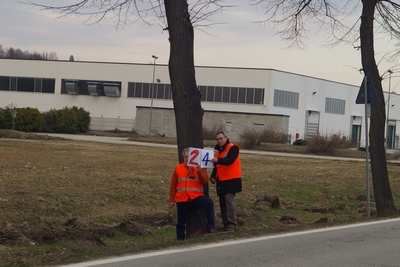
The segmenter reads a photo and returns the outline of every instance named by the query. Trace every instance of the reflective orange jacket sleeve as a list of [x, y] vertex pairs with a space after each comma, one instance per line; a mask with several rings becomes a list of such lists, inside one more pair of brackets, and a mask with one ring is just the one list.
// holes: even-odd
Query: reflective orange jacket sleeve
[[203, 168], [198, 172], [199, 178], [202, 184], [207, 184], [209, 179], [208, 172], [207, 174], [207, 169], [205, 168]]
[[169, 199], [169, 203], [174, 202], [175, 202], [175, 196], [177, 191], [178, 177], [176, 170], [176, 167], [171, 177], [170, 184], [170, 190]]

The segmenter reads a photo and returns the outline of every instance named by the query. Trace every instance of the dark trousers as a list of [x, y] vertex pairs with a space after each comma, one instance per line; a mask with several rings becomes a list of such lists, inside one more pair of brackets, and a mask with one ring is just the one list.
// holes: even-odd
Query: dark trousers
[[188, 214], [191, 210], [198, 208], [204, 208], [206, 216], [207, 223], [206, 230], [210, 230], [215, 228], [214, 215], [214, 205], [212, 200], [209, 197], [201, 196], [189, 202], [180, 202], [176, 203], [177, 209], [178, 221], [176, 225], [176, 229], [177, 239], [181, 240], [185, 239], [185, 231], [186, 227], [185, 227]]

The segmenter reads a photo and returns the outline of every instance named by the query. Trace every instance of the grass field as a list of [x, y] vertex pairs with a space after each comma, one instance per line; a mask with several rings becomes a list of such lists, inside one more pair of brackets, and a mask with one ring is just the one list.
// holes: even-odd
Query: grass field
[[[336, 225], [376, 219], [374, 210], [372, 189], [372, 219], [366, 218], [365, 162], [315, 159], [246, 154], [242, 154], [243, 190], [237, 197], [239, 231], [230, 234], [211, 236], [198, 236], [180, 243], [175, 240], [175, 229], [176, 209], [168, 209], [169, 180], [178, 158], [176, 149], [70, 141], [61, 139], [38, 137], [34, 135], [22, 137], [16, 133], [13, 139], [0, 137], [0, 211], [0, 266], [52, 266], [107, 257], [191, 244], [217, 242], [224, 240]], [[398, 162], [388, 164], [391, 187], [396, 205], [400, 207], [400, 170]], [[217, 224], [221, 227], [214, 185], [210, 185], [210, 197], [215, 201]], [[270, 202], [273, 195], [279, 198], [281, 206], [272, 208]], [[291, 149], [283, 146], [281, 150]]]

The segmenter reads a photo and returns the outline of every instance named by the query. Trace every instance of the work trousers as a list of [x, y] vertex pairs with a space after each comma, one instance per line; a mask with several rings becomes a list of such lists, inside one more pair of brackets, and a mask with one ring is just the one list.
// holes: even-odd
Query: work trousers
[[186, 223], [187, 217], [190, 211], [197, 208], [204, 208], [207, 222], [206, 229], [208, 231], [215, 228], [214, 211], [214, 203], [209, 197], [201, 196], [189, 202], [180, 202], [176, 203], [177, 205], [177, 209], [178, 221], [176, 225], [176, 234], [178, 240], [184, 240], [185, 238]]
[[232, 231], [236, 229], [237, 224], [235, 212], [236, 208], [236, 205], [234, 200], [235, 194], [233, 193], [234, 194], [229, 194], [219, 195], [219, 201], [222, 220], [224, 227], [224, 229]]

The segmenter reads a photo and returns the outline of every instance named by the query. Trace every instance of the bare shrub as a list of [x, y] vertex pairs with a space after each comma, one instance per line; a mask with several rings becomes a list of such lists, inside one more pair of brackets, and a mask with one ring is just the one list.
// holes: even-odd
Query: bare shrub
[[203, 126], [202, 131], [204, 141], [205, 140], [214, 140], [215, 138], [215, 134], [223, 128], [221, 125], [217, 125], [215, 124], [210, 128], [208, 128]]
[[243, 131], [243, 132], [239, 134], [240, 144], [244, 149], [253, 149], [261, 144], [261, 140], [262, 132], [260, 134], [260, 132], [253, 129], [248, 129], [248, 128]]
[[328, 136], [315, 135], [307, 139], [307, 143], [306, 147], [307, 147], [306, 151], [309, 153], [325, 154], [332, 155], [334, 154], [334, 150], [335, 148]]
[[288, 141], [288, 134], [285, 134], [281, 132], [278, 132], [272, 129], [265, 129], [262, 133], [260, 139], [261, 137], [261, 142], [268, 143], [287, 143]]
[[261, 145], [261, 143], [287, 143], [288, 141], [288, 135], [280, 132], [276, 132], [275, 130], [271, 129], [266, 129], [262, 131], [258, 131], [254, 129], [251, 129], [247, 128], [239, 135], [241, 146], [246, 149], [252, 149], [256, 147]]
[[339, 134], [334, 134], [330, 136], [325, 135], [325, 136], [320, 135], [312, 136], [313, 137], [307, 139], [307, 152], [309, 153], [313, 153], [326, 154], [333, 155], [336, 148], [337, 149], [350, 148], [351, 146], [351, 142], [350, 138], [347, 138], [343, 137]]
[[339, 134], [334, 134], [329, 137], [330, 141], [334, 144], [335, 148], [343, 149], [344, 148], [349, 148], [352, 146], [351, 139], [351, 138], [346, 137]]

